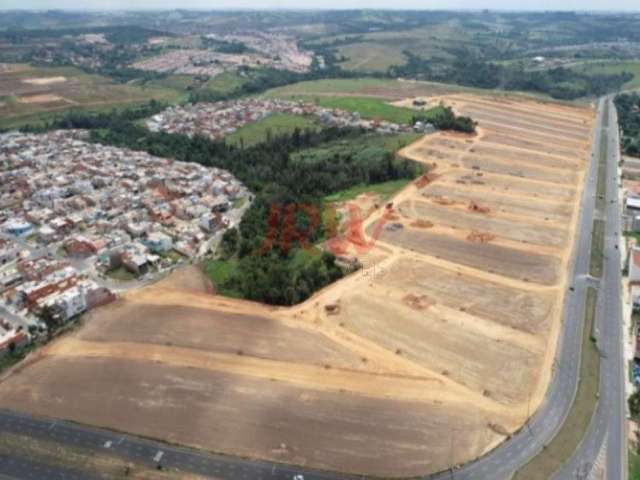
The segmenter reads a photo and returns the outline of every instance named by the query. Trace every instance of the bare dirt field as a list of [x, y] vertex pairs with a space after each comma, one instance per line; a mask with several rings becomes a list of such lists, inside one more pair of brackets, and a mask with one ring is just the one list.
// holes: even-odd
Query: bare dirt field
[[38, 94], [34, 95], [23, 96], [18, 99], [20, 103], [31, 104], [42, 104], [62, 102], [66, 102], [71, 103], [66, 99], [57, 95], [51, 94]]
[[21, 81], [26, 84], [35, 85], [49, 85], [59, 83], [63, 83], [67, 81], [66, 77], [62, 76], [56, 76], [58, 77], [40, 78], [28, 78]]
[[0, 407], [69, 419], [219, 452], [337, 471], [384, 477], [406, 477], [432, 473], [479, 457], [519, 429], [542, 402], [551, 374], [590, 143], [593, 110], [524, 99], [458, 94], [439, 98], [479, 120], [479, 134], [468, 136], [440, 133], [425, 137], [399, 152], [405, 157], [436, 167], [393, 197], [391, 210], [365, 197], [358, 199], [369, 214], [359, 235], [345, 228], [344, 233], [349, 255], [357, 256], [365, 267], [294, 308], [275, 308], [213, 295], [211, 286], [197, 270], [182, 270], [153, 286], [127, 293], [115, 303], [92, 312], [81, 329], [49, 344], [26, 361], [20, 372], [0, 380]]

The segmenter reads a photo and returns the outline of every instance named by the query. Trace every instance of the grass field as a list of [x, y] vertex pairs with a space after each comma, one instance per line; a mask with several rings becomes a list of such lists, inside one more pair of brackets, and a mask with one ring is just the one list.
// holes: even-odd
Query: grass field
[[235, 270], [235, 265], [233, 262], [222, 260], [215, 260], [209, 259], [204, 262], [203, 267], [206, 274], [216, 285], [218, 285], [224, 282], [232, 275]]
[[318, 127], [317, 122], [308, 117], [301, 116], [282, 113], [273, 113], [266, 118], [258, 122], [252, 123], [245, 126], [226, 138], [227, 143], [239, 145], [242, 141], [245, 146], [251, 146], [265, 141], [268, 135], [278, 135], [292, 132], [296, 128], [305, 129]]
[[604, 209], [606, 200], [607, 162], [607, 134], [604, 129], [601, 134], [601, 139], [599, 156], [597, 185], [596, 194], [596, 209], [602, 213]]
[[242, 297], [239, 293], [231, 289], [223, 288], [222, 285], [232, 276], [238, 266], [235, 261], [228, 260], [212, 259], [207, 259], [202, 263], [202, 268], [205, 274], [213, 283], [217, 292], [229, 297], [238, 298]]
[[618, 74], [626, 71], [634, 74], [634, 78], [625, 84], [623, 85], [623, 89], [635, 89], [640, 88], [640, 62], [594, 62], [592, 63], [587, 63], [574, 67], [574, 70], [588, 74]]
[[221, 95], [229, 94], [242, 86], [247, 80], [235, 73], [231, 72], [224, 72], [209, 80], [203, 87], [208, 90]]
[[272, 97], [303, 96], [367, 96], [391, 99], [401, 99], [416, 96], [441, 95], [447, 93], [466, 90], [460, 87], [429, 82], [411, 81], [405, 81], [386, 79], [362, 78], [352, 79], [333, 79], [306, 81], [269, 90], [265, 95]]
[[324, 201], [329, 203], [346, 201], [354, 198], [363, 193], [370, 193], [380, 195], [385, 200], [392, 196], [411, 182], [411, 180], [406, 179], [402, 179], [370, 185], [358, 185], [325, 197]]
[[404, 65], [408, 59], [399, 48], [382, 44], [374, 43], [354, 43], [339, 48], [338, 53], [349, 59], [339, 65], [346, 70], [372, 72], [386, 72], [389, 67], [396, 65]]
[[135, 279], [136, 277], [135, 275], [127, 270], [123, 267], [118, 268], [108, 271], [106, 275], [115, 280], [122, 281], [130, 281]]
[[138, 86], [130, 84], [118, 84], [105, 77], [87, 74], [75, 68], [69, 67], [59, 68], [29, 68], [23, 71], [0, 74], [0, 128], [13, 128], [29, 123], [34, 124], [49, 120], [70, 110], [103, 111], [146, 103], [152, 99], [173, 104], [186, 98], [184, 92], [175, 89], [156, 86]]
[[352, 155], [361, 156], [364, 162], [374, 156], [386, 153], [386, 152], [395, 153], [402, 148], [412, 143], [423, 135], [412, 133], [402, 133], [404, 134], [386, 135], [382, 135], [372, 134], [349, 140], [339, 140], [327, 143], [321, 146], [302, 150], [294, 153], [291, 157], [292, 161], [308, 162], [312, 163], [333, 158], [336, 155]]
[[631, 450], [629, 452], [629, 477], [628, 475], [629, 480], [640, 480], [640, 455], [639, 455]]
[[573, 405], [560, 431], [539, 455], [516, 473], [513, 480], [547, 480], [568, 460], [578, 446], [585, 434], [595, 410], [598, 390], [600, 362], [599, 351], [590, 338], [595, 318], [597, 291], [590, 287], [587, 293], [584, 328], [582, 338], [582, 348], [579, 383]]

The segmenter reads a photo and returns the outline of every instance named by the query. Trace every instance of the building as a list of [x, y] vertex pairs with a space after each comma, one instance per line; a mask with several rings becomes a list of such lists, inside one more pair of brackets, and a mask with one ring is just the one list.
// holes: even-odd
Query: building
[[16, 219], [9, 219], [3, 226], [4, 231], [11, 235], [18, 237], [23, 237], [27, 236], [31, 234], [33, 230], [33, 226], [28, 222], [22, 219], [14, 218]]
[[145, 244], [152, 252], [157, 253], [165, 253], [172, 249], [173, 245], [172, 237], [160, 232], [151, 232], [147, 237]]
[[629, 282], [630, 286], [636, 285], [640, 285], [640, 247], [635, 246], [631, 248], [629, 255], [629, 262], [628, 266], [629, 276]]

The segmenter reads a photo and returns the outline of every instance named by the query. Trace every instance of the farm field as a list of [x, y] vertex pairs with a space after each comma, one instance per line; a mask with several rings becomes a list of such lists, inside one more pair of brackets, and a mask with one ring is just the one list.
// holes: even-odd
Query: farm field
[[144, 87], [119, 84], [98, 75], [90, 75], [72, 67], [50, 68], [27, 67], [0, 72], [0, 128], [10, 128], [26, 123], [35, 123], [46, 120], [71, 109], [92, 110], [103, 110], [145, 103], [152, 99], [171, 103], [180, 100], [183, 94], [174, 89], [157, 87]]
[[[500, 96], [438, 93], [438, 99], [466, 116], [473, 110], [480, 125], [475, 136], [441, 132], [414, 140], [397, 154], [428, 166], [429, 171], [380, 203], [358, 190], [339, 197], [345, 215], [351, 215], [350, 205], [362, 206], [326, 246], [343, 257], [357, 257], [364, 267], [293, 308], [271, 307], [211, 294], [211, 286], [194, 267], [176, 273], [155, 285], [126, 293], [117, 302], [93, 311], [83, 327], [34, 353], [18, 374], [0, 379], [0, 407], [73, 420], [223, 453], [335, 471], [386, 478], [424, 476], [479, 457], [519, 430], [542, 402], [550, 380], [591, 139], [593, 109]], [[217, 275], [226, 275], [231, 265], [210, 264]], [[313, 155], [293, 161], [314, 161]]]
[[406, 63], [406, 56], [400, 52], [398, 48], [395, 48], [381, 44], [367, 43], [353, 43], [340, 48], [339, 53], [349, 59], [339, 65], [346, 70], [362, 71], [369, 72], [386, 72], [389, 67], [396, 65], [402, 65]]
[[388, 100], [400, 100], [410, 97], [439, 95], [463, 90], [462, 87], [427, 82], [384, 79], [362, 78], [358, 79], [336, 79], [305, 81], [267, 91], [265, 95], [277, 98], [292, 96], [337, 97], [341, 96], [370, 97]]

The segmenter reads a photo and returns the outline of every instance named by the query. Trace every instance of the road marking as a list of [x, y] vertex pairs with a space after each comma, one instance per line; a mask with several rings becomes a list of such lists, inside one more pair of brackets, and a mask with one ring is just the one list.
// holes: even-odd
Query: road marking
[[161, 459], [164, 454], [164, 452], [162, 451], [158, 451], [155, 456], [153, 460], [157, 463], [160, 462]]

